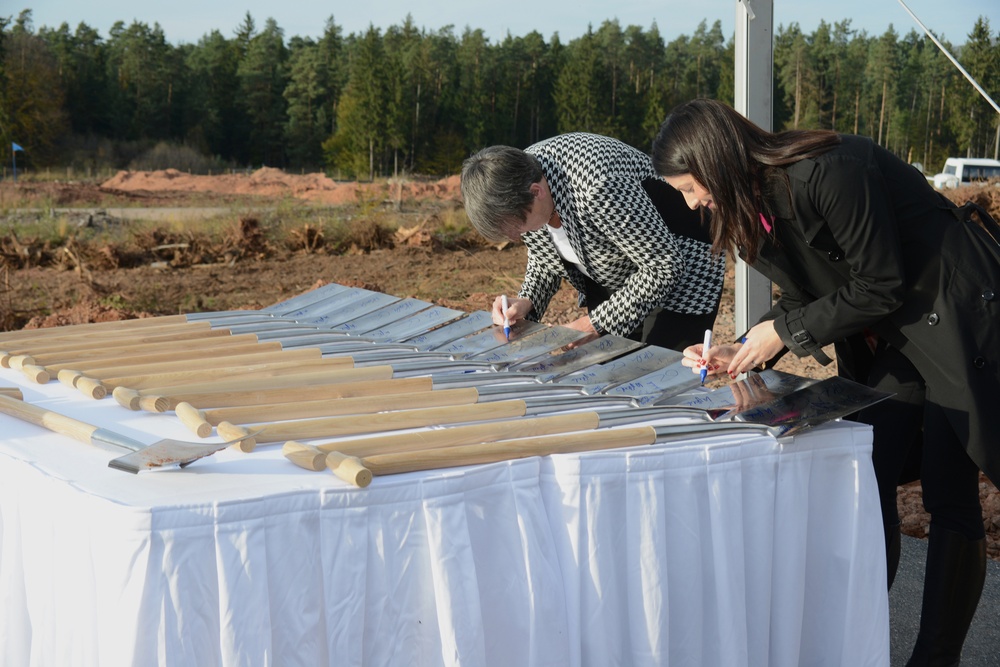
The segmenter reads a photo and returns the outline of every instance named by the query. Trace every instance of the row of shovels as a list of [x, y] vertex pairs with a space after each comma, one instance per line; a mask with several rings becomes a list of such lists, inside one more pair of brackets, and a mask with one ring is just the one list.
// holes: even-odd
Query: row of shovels
[[[607, 387], [650, 386], [641, 397], [674, 395], [696, 383], [694, 374], [679, 375], [677, 353], [610, 338], [565, 352], [575, 334], [563, 328], [527, 325], [507, 342], [482, 314], [463, 314], [429, 304], [333, 285], [260, 311], [245, 311], [150, 318], [0, 334], [0, 365], [18, 369], [35, 382], [46, 383], [53, 377], [97, 400], [110, 395], [126, 409], [174, 413], [192, 432], [205, 439], [215, 430], [223, 443], [195, 443], [169, 439], [145, 445], [0, 393], [0, 411], [80, 440], [126, 448], [131, 452], [110, 461], [112, 467], [132, 472], [172, 464], [184, 465], [231, 445], [248, 452], [263, 443], [282, 443], [286, 458], [308, 470], [329, 470], [353, 484], [365, 487], [373, 475], [465, 465], [556, 453], [644, 445], [736, 429], [755, 434], [768, 431], [766, 426], [711, 422], [705, 410], [682, 406], [658, 407]], [[650, 376], [665, 369], [679, 377], [671, 392], [661, 392]]]

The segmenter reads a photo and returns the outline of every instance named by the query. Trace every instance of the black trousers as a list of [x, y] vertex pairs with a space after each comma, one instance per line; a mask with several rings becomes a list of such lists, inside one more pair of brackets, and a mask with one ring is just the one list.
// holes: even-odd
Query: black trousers
[[922, 484], [923, 502], [933, 524], [961, 533], [970, 541], [985, 537], [979, 497], [979, 469], [966, 452], [941, 407], [928, 396], [924, 380], [910, 361], [898, 350], [880, 340], [874, 354], [863, 348], [858, 336], [850, 351], [838, 346], [838, 361], [842, 375], [895, 395], [858, 413], [854, 419], [873, 426], [873, 465], [877, 480], [884, 524], [888, 526], [899, 523], [896, 495], [898, 485], [919, 478]]

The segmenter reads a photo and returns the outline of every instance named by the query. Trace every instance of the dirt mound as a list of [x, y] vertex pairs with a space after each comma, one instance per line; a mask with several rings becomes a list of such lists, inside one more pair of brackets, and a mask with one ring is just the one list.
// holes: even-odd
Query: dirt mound
[[164, 192], [194, 192], [224, 195], [253, 195], [272, 198], [292, 197], [317, 203], [331, 205], [356, 203], [364, 197], [398, 197], [408, 199], [431, 199], [460, 200], [459, 176], [455, 175], [434, 181], [407, 178], [369, 183], [335, 181], [321, 173], [294, 175], [275, 168], [264, 167], [251, 173], [236, 173], [217, 175], [192, 175], [173, 169], [153, 171], [121, 171], [100, 185], [102, 190], [113, 192], [149, 193]]

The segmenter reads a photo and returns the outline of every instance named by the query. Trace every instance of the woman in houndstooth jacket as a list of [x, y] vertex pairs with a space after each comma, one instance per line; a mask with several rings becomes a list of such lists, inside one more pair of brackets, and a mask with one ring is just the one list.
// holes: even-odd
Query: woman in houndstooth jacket
[[[565, 278], [578, 291], [580, 305], [587, 307], [587, 315], [567, 325], [590, 334], [577, 345], [607, 333], [678, 350], [703, 339], [705, 329], [711, 329], [718, 309], [725, 271], [724, 257], [712, 254], [711, 241], [699, 214], [688, 209], [682, 197], [655, 175], [649, 156], [613, 138], [585, 133], [571, 133], [553, 137], [521, 150], [506, 146], [488, 147], [466, 160], [462, 172], [462, 191], [467, 213], [476, 229], [489, 240], [521, 239], [528, 248], [527, 272], [517, 298], [510, 299], [507, 315], [512, 323], [524, 318], [539, 321]], [[494, 321], [500, 325], [504, 317], [499, 296], [493, 306]]]

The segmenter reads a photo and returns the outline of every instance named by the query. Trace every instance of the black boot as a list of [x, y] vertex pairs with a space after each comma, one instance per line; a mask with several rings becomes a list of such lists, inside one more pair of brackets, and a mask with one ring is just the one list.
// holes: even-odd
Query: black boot
[[901, 544], [900, 523], [898, 521], [893, 525], [885, 527], [885, 537], [887, 572], [887, 589], [891, 589], [899, 564], [901, 553]]
[[917, 641], [907, 667], [950, 667], [959, 665], [962, 647], [977, 606], [984, 585], [986, 568], [986, 539], [970, 540], [960, 533], [932, 525], [929, 537], [920, 625]]

